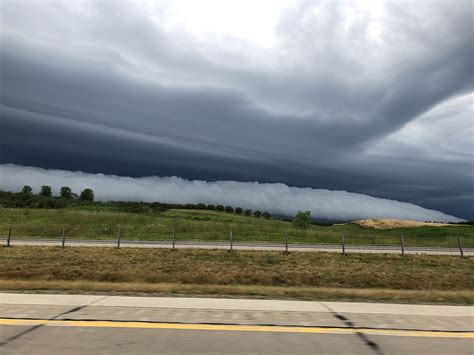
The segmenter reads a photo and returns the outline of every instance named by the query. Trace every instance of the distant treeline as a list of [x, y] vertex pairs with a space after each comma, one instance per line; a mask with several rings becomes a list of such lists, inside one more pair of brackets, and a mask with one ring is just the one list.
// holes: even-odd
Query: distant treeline
[[94, 193], [92, 189], [86, 189], [78, 194], [74, 193], [69, 187], [65, 186], [61, 188], [59, 196], [53, 196], [51, 186], [43, 185], [39, 194], [33, 194], [31, 186], [24, 186], [21, 192], [16, 193], [0, 190], [0, 206], [7, 208], [38, 208], [59, 209], [69, 207], [75, 207], [83, 209], [102, 209], [117, 211], [135, 213], [162, 212], [171, 209], [181, 209], [204, 210], [219, 211], [260, 218], [261, 217], [269, 219], [273, 216], [267, 211], [252, 210], [229, 206], [208, 204], [201, 203], [197, 204], [178, 204], [155, 202], [132, 202], [116, 201], [102, 202], [94, 201]]

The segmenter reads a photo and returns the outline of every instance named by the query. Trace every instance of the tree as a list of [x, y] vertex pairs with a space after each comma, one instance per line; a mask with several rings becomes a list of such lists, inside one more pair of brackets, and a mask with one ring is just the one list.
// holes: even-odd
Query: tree
[[66, 199], [72, 199], [72, 191], [70, 187], [66, 186], [62, 186], [60, 190], [60, 197]]
[[231, 206], [225, 206], [225, 210], [227, 213], [231, 213], [235, 211], [234, 210]]
[[305, 229], [309, 227], [311, 223], [311, 211], [298, 211], [294, 218], [293, 218], [292, 222], [294, 226], [301, 229]]
[[216, 208], [216, 206], [211, 204], [210, 204], [207, 206], [208, 210], [215, 210]]
[[238, 207], [235, 209], [235, 213], [240, 214], [244, 213], [243, 212], [242, 208]]
[[46, 197], [52, 197], [52, 193], [51, 186], [45, 185], [43, 185], [39, 194], [40, 195]]
[[244, 212], [246, 216], [251, 216], [252, 212], [250, 209], [246, 209]]
[[27, 185], [25, 185], [22, 189], [21, 193], [26, 196], [32, 196], [32, 190], [31, 186]]
[[224, 211], [224, 206], [222, 205], [217, 205], [216, 208], [217, 211]]
[[200, 202], [197, 206], [197, 209], [202, 210], [206, 210], [207, 208], [207, 206], [205, 204], [201, 203]]
[[253, 212], [254, 216], [254, 217], [259, 218], [261, 217], [261, 211], [257, 211], [259, 210]]
[[85, 188], [80, 194], [80, 200], [85, 201], [94, 201], [94, 193], [92, 189], [88, 188]]
[[271, 218], [271, 214], [268, 212], [266, 211], [262, 213], [262, 215], [264, 218], [269, 219]]

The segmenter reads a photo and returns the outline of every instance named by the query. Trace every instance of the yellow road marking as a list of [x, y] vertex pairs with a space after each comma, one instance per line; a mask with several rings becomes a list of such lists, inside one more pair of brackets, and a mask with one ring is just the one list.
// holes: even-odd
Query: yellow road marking
[[55, 326], [78, 327], [128, 328], [149, 329], [201, 330], [214, 331], [238, 331], [261, 332], [307, 333], [330, 334], [354, 334], [360, 332], [371, 335], [422, 337], [428, 337], [469, 338], [474, 338], [474, 332], [425, 331], [415, 330], [399, 330], [377, 329], [362, 329], [318, 327], [262, 326], [258, 325], [220, 325], [198, 324], [164, 323], [132, 322], [108, 321], [50, 320], [42, 319], [38, 320], [22, 319], [6, 319], [0, 318], [0, 325], [34, 325]]

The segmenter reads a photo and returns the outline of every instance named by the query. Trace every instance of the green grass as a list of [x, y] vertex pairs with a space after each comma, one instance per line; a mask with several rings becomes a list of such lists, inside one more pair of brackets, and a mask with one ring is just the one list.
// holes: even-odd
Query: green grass
[[285, 233], [288, 233], [290, 243], [315, 243], [338, 244], [343, 233], [347, 244], [374, 245], [400, 245], [400, 234], [404, 234], [405, 246], [426, 246], [457, 247], [456, 235], [461, 237], [465, 247], [474, 247], [474, 226], [462, 225], [443, 227], [431, 227], [399, 228], [384, 230], [369, 229], [350, 224], [327, 226], [312, 226], [306, 230], [295, 229], [290, 222], [251, 217], [221, 212], [193, 210], [169, 210], [161, 213], [153, 212], [140, 214], [119, 212], [109, 208], [83, 208], [75, 207], [54, 210], [42, 209], [10, 209], [0, 208], [0, 235], [6, 236], [8, 224], [12, 224], [13, 238], [29, 237], [60, 238], [62, 226], [66, 228], [66, 238], [97, 239], [116, 239], [119, 227], [123, 239], [158, 240], [171, 240], [172, 230], [175, 229], [178, 242], [183, 240], [204, 241], [227, 241], [232, 230], [235, 242], [268, 242], [283, 243]]
[[444, 256], [409, 255], [404, 258], [395, 255], [355, 254], [344, 256], [338, 254], [309, 252], [302, 253], [292, 252], [287, 256], [279, 252], [244, 251], [232, 252], [217, 250], [166, 250], [160, 249], [70, 248], [17, 246], [10, 248], [0, 248], [0, 290], [54, 290], [112, 292], [156, 292], [209, 295], [256, 296], [278, 298], [361, 300], [368, 301], [425, 302], [472, 304], [474, 297], [474, 259]]

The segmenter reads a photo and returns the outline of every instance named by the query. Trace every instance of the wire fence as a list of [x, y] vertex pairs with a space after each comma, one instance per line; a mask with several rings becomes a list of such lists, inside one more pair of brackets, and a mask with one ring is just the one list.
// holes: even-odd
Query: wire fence
[[172, 248], [181, 245], [200, 244], [204, 245], [227, 246], [232, 249], [236, 246], [279, 246], [286, 252], [291, 248], [319, 247], [324, 248], [340, 248], [341, 253], [345, 253], [352, 249], [367, 248], [371, 250], [383, 249], [388, 250], [398, 250], [402, 255], [407, 251], [414, 248], [419, 250], [428, 249], [458, 250], [461, 256], [466, 252], [474, 248], [474, 238], [452, 235], [448, 236], [404, 235], [375, 235], [353, 234], [323, 235], [313, 232], [302, 230], [277, 231], [265, 230], [251, 235], [248, 230], [216, 230], [208, 231], [166, 226], [160, 227], [143, 227], [115, 225], [98, 228], [88, 228], [81, 225], [66, 226], [50, 225], [33, 226], [20, 224], [16, 225], [10, 225], [0, 227], [0, 239], [5, 245], [10, 246], [16, 241], [40, 241], [54, 243], [65, 247], [67, 243], [77, 243], [83, 241], [93, 241], [97, 244], [104, 243], [116, 243], [117, 247], [129, 243], [167, 245]]

